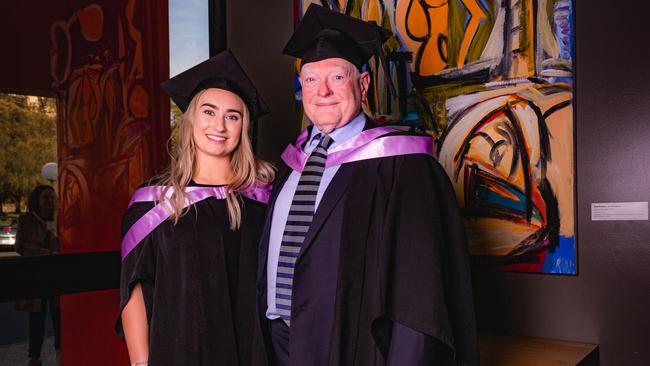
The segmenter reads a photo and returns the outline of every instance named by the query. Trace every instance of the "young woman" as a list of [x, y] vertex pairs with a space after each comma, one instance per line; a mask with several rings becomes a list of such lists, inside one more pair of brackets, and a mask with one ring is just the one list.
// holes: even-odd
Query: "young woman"
[[274, 172], [270, 165], [254, 157], [250, 141], [251, 118], [269, 112], [264, 103], [232, 54], [226, 51], [192, 68], [164, 83], [163, 88], [184, 112], [169, 170], [153, 184], [142, 187], [135, 192], [123, 222], [121, 297], [121, 315], [117, 325], [118, 334], [123, 332], [132, 365], [250, 365], [252, 343], [260, 330], [255, 311], [256, 293], [257, 247], [268, 191], [265, 187], [273, 180]]

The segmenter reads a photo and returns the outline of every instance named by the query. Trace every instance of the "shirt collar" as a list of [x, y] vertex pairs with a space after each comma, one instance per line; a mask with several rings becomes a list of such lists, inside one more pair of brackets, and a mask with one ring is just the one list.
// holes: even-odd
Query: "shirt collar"
[[[339, 145], [352, 138], [358, 134], [362, 132], [365, 126], [365, 116], [363, 112], [360, 112], [358, 115], [345, 125], [330, 132], [329, 135], [334, 141], [329, 148], [329, 150]], [[309, 143], [304, 147], [306, 148], [317, 143], [314, 139], [315, 136], [321, 133], [320, 129], [314, 125], [310, 134]]]

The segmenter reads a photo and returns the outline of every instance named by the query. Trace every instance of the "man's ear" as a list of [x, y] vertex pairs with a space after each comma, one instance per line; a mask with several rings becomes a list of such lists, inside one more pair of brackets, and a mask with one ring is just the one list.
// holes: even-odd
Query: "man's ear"
[[360, 74], [359, 81], [362, 99], [363, 100], [365, 100], [368, 90], [370, 82], [370, 75], [368, 71], [364, 71], [364, 72]]

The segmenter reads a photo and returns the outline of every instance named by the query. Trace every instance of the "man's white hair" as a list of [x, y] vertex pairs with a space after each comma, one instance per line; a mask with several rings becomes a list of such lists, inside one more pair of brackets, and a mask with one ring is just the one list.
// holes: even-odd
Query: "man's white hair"
[[[349, 65], [350, 64], [352, 71], [350, 76], [355, 79], [359, 79], [359, 78], [361, 75], [361, 73], [357, 67], [353, 64], [348, 61]], [[302, 69], [303, 67], [300, 68], [299, 79], [300, 79], [302, 75]]]

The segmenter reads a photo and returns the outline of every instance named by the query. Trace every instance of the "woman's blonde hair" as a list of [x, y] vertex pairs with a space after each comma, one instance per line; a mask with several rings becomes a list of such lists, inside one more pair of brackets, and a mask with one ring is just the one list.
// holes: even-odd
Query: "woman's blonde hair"
[[[268, 163], [255, 157], [252, 150], [252, 145], [249, 135], [249, 131], [251, 123], [249, 109], [241, 98], [237, 96], [243, 105], [242, 122], [242, 128], [240, 140], [231, 157], [231, 167], [233, 174], [233, 180], [227, 185], [228, 193], [226, 197], [230, 229], [234, 230], [239, 228], [241, 224], [242, 208], [241, 192], [259, 185], [271, 184], [275, 174], [272, 166]], [[196, 170], [195, 161], [196, 148], [193, 136], [193, 118], [198, 99], [206, 90], [202, 90], [193, 97], [178, 126], [176, 144], [172, 147], [170, 152], [171, 162], [168, 169], [159, 179], [160, 184], [164, 186], [160, 201], [165, 202], [165, 198], [169, 189], [173, 187], [173, 191], [168, 201], [171, 206], [172, 215], [170, 217], [175, 225], [187, 210], [183, 208], [186, 201], [185, 187], [189, 184]]]

